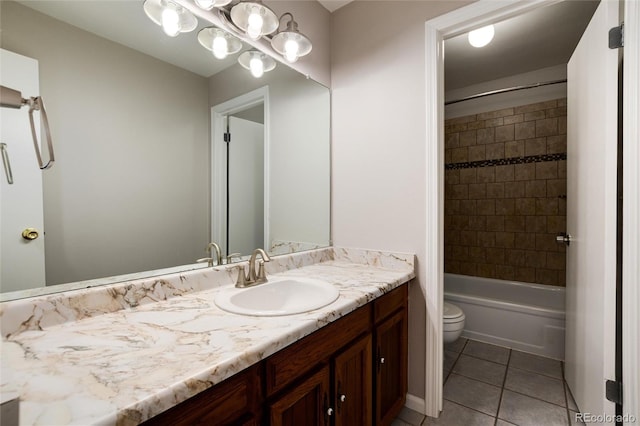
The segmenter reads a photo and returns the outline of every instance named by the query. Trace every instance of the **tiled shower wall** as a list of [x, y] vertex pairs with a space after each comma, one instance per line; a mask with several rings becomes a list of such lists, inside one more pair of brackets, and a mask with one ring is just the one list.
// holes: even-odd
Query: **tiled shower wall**
[[565, 285], [565, 247], [555, 241], [556, 233], [565, 232], [566, 224], [566, 98], [451, 119], [445, 122], [445, 272], [476, 276], [552, 285]]

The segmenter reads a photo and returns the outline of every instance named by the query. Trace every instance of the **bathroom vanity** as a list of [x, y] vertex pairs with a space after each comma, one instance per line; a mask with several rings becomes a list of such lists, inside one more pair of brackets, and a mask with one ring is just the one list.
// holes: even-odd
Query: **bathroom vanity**
[[20, 393], [20, 424], [181, 424], [353, 425], [358, 424], [389, 424], [403, 405], [407, 387], [407, 284], [414, 276], [414, 255], [330, 248], [272, 258], [266, 266], [268, 277], [313, 278], [330, 283], [340, 290], [338, 299], [323, 308], [295, 315], [264, 317], [231, 314], [222, 310], [214, 303], [216, 295], [232, 287], [239, 266], [230, 265], [144, 281], [119, 284], [0, 304], [3, 331], [1, 393]]

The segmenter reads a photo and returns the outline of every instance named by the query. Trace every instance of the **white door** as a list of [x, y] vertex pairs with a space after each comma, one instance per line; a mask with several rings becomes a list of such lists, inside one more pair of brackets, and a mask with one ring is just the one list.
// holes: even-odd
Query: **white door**
[[607, 48], [609, 28], [619, 25], [618, 1], [607, 0], [601, 2], [568, 64], [568, 118], [567, 231], [572, 238], [567, 254], [566, 379], [581, 411], [596, 414], [615, 414], [615, 405], [605, 399], [605, 379], [615, 379], [616, 210], [617, 128], [618, 51]]
[[256, 247], [264, 248], [264, 125], [235, 117], [229, 117], [229, 128], [231, 135], [231, 141], [229, 145], [229, 202], [228, 229], [229, 253], [250, 254]]
[[[9, 184], [4, 170], [0, 171], [0, 291], [4, 292], [28, 289], [45, 285], [45, 274], [42, 171], [39, 169], [31, 135], [27, 106], [19, 109], [0, 108], [0, 142], [5, 144], [13, 175], [13, 184]], [[22, 98], [39, 96], [39, 85], [38, 62], [33, 59], [0, 49], [0, 84], [22, 92]], [[27, 240], [22, 237], [22, 232], [27, 228], [36, 228], [39, 232], [39, 237], [34, 240]], [[36, 124], [39, 130], [39, 113], [34, 113], [37, 119]]]

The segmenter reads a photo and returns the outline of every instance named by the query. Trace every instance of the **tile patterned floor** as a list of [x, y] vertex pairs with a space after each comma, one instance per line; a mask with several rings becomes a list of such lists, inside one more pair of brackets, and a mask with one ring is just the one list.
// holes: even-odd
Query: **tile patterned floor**
[[578, 409], [563, 378], [563, 365], [559, 361], [506, 348], [466, 339], [460, 339], [452, 344], [445, 345], [443, 366], [444, 370], [443, 411], [438, 419], [426, 417], [405, 407], [391, 426], [427, 426], [434, 425], [457, 426], [514, 426], [570, 426], [584, 424], [575, 421], [575, 415]]

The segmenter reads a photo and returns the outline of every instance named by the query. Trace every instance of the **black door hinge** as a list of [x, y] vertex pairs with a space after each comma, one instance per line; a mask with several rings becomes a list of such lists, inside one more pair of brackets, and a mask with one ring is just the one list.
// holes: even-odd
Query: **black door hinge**
[[610, 401], [620, 405], [622, 404], [622, 383], [617, 381], [607, 380], [606, 383], [606, 398]]
[[611, 28], [609, 32], [609, 40], [608, 45], [610, 49], [615, 49], [620, 48], [624, 46], [624, 22], [620, 26]]
[[227, 133], [224, 133], [224, 142], [225, 142], [229, 143], [231, 140], [231, 134], [229, 132], [225, 132]]

